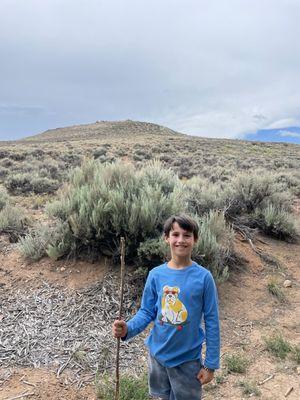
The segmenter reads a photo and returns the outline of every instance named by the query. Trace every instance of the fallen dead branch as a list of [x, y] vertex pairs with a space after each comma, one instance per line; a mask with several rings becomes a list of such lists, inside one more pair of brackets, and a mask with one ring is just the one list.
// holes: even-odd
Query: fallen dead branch
[[291, 392], [293, 391], [293, 387], [290, 387], [285, 394], [284, 397], [288, 397]]
[[23, 380], [21, 382], [27, 385], [31, 386], [36, 387], [36, 384]]
[[267, 377], [267, 378], [262, 381], [261, 381], [257, 384], [262, 385], [270, 380], [274, 378], [274, 376], [276, 375], [272, 374], [271, 375]]

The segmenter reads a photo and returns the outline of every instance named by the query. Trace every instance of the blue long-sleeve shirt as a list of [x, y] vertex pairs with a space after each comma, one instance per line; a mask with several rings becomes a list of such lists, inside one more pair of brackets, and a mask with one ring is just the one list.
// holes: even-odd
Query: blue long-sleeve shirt
[[[219, 368], [220, 350], [220, 334], [217, 291], [211, 272], [193, 261], [192, 265], [179, 270], [170, 268], [167, 263], [161, 265], [151, 270], [146, 281], [140, 308], [134, 317], [127, 322], [128, 332], [124, 340], [130, 339], [145, 329], [150, 322], [154, 321], [153, 327], [145, 342], [149, 348], [150, 354], [166, 367], [173, 367], [188, 361], [201, 359], [202, 342], [206, 341], [206, 354], [204, 365], [209, 368], [214, 369]], [[202, 317], [204, 318], [205, 328], [205, 333], [201, 326]]]

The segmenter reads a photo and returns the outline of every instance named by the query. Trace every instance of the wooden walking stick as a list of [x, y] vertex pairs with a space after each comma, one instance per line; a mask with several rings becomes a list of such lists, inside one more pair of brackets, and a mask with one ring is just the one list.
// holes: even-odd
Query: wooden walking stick
[[[123, 298], [124, 286], [125, 264], [125, 241], [124, 237], [121, 237], [120, 244], [120, 249], [121, 271], [120, 293], [119, 313], [118, 318], [120, 320], [122, 319], [123, 309]], [[116, 365], [116, 379], [115, 396], [115, 400], [119, 400], [120, 390], [120, 383], [119, 366], [120, 344], [120, 338], [117, 338], [117, 344]]]

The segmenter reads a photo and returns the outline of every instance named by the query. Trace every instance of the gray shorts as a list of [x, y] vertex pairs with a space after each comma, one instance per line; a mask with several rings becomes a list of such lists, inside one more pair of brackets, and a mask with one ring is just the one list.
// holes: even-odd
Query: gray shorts
[[201, 400], [202, 385], [197, 378], [197, 375], [201, 368], [201, 361], [197, 360], [186, 362], [175, 367], [168, 368], [163, 366], [153, 357], [149, 354], [149, 379], [148, 377], [149, 385], [149, 390], [150, 396], [164, 400]]

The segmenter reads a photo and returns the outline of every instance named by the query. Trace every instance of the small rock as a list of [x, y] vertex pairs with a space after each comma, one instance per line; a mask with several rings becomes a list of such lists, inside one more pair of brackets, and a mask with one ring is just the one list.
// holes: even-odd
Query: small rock
[[300, 366], [298, 366], [297, 369], [297, 374], [300, 375]]
[[285, 280], [283, 284], [284, 287], [287, 288], [292, 286], [292, 282], [289, 280]]
[[61, 267], [60, 269], [62, 272], [66, 270], [66, 268], [65, 267]]

